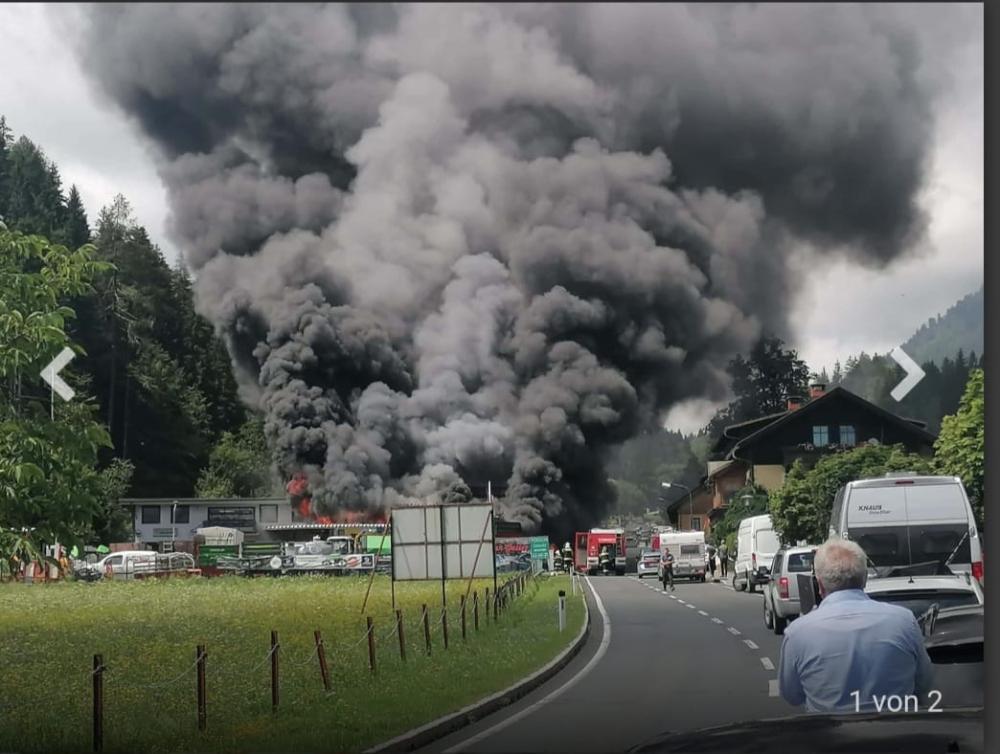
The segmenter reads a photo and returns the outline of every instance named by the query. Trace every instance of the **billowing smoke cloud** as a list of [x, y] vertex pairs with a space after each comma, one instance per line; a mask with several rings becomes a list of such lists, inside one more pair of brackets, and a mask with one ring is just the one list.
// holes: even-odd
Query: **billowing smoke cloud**
[[197, 278], [198, 305], [227, 338], [246, 399], [265, 412], [267, 433], [283, 473], [305, 475], [320, 511], [365, 510], [420, 500], [468, 500], [485, 482], [505, 483], [510, 517], [560, 533], [596, 522], [613, 498], [602, 467], [606, 452], [684, 398], [724, 396], [724, 364], [767, 329], [784, 335], [796, 283], [788, 260], [801, 247], [884, 266], [919, 240], [926, 222], [917, 204], [932, 134], [933, 72], [913, 18], [943, 11], [916, 7], [599, 5], [454, 6], [244, 5], [91, 7], [79, 42], [80, 58], [106, 94], [133, 117], [157, 148], [172, 207], [172, 230]]

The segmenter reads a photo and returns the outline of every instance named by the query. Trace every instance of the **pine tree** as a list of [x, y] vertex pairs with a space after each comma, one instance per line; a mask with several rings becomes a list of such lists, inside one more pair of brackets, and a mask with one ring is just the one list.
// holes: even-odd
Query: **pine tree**
[[68, 247], [72, 249], [76, 249], [85, 244], [90, 242], [90, 229], [77, 186], [73, 185], [70, 190], [66, 205], [66, 219], [63, 231]]
[[9, 187], [9, 172], [8, 159], [9, 149], [12, 142], [12, 133], [8, 126], [4, 117], [0, 115], [0, 220], [6, 218], [8, 214], [7, 208]]

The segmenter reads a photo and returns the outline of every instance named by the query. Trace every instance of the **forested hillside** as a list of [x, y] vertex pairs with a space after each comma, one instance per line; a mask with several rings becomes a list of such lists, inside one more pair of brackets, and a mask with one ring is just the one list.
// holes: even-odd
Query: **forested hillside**
[[945, 358], [954, 358], [959, 348], [966, 354], [972, 352], [982, 354], [984, 350], [984, 287], [965, 296], [947, 310], [943, 315], [939, 314], [920, 327], [912, 337], [903, 344], [903, 349], [920, 363], [931, 360], [941, 366]]
[[[236, 433], [248, 418], [239, 400], [228, 355], [209, 323], [194, 311], [190, 277], [180, 265], [171, 267], [142, 226], [138, 225], [124, 196], [115, 197], [92, 222], [86, 215], [75, 186], [64, 189], [58, 167], [45, 157], [43, 149], [24, 136], [17, 138], [0, 117], [0, 216], [9, 230], [41, 235], [72, 250], [93, 242], [94, 260], [112, 265], [95, 275], [91, 291], [65, 302], [77, 315], [67, 321], [67, 334], [86, 351], [63, 373], [84, 402], [90, 396], [98, 407], [98, 420], [108, 427], [112, 448], [101, 451], [100, 467], [115, 466], [122, 488], [135, 496], [193, 496], [198, 478], [209, 465], [210, 454], [228, 432]], [[225, 490], [233, 486], [217, 482], [213, 488]], [[259, 433], [258, 424], [250, 422], [251, 429]]]

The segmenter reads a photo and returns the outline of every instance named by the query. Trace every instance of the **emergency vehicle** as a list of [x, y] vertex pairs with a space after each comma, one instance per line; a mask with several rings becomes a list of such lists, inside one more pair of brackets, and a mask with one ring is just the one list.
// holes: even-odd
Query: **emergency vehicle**
[[594, 528], [587, 532], [577, 532], [575, 536], [574, 559], [574, 566], [577, 571], [591, 575], [597, 575], [601, 570], [601, 552], [603, 548], [607, 548], [608, 563], [608, 571], [621, 575], [626, 574], [627, 562], [625, 535], [623, 528], [604, 529]]

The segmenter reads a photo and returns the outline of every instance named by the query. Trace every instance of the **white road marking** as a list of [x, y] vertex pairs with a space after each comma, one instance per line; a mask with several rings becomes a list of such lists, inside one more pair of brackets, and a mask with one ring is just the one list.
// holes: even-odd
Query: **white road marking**
[[688, 608], [693, 609], [697, 609], [695, 608], [697, 607], [692, 604], [688, 603], [687, 606]]
[[718, 624], [722, 624], [723, 622], [721, 619], [714, 617], [710, 619], [715, 623]]
[[594, 655], [580, 671], [562, 685], [555, 689], [542, 699], [511, 716], [446, 750], [444, 754], [451, 754], [461, 751], [467, 751], [471, 745], [487, 738], [519, 721], [555, 699], [580, 681], [602, 660], [608, 649], [611, 638], [611, 624], [609, 615], [588, 576], [586, 582], [592, 593], [601, 616], [603, 625], [603, 635], [599, 646]]
[[678, 599], [675, 595], [671, 594], [672, 595], [669, 595], [671, 599], [678, 600]]
[[769, 679], [769, 697], [775, 697], [779, 696], [778, 683], [778, 679]]
[[681, 599], [677, 599], [678, 603], [684, 605], [688, 604], [685, 601]]
[[737, 636], [741, 635], [740, 631], [733, 627], [728, 627], [727, 629], [732, 635]]
[[698, 610], [698, 613], [703, 616], [708, 617], [708, 613], [706, 611], [702, 610]]
[[759, 649], [758, 645], [755, 643], [750, 639], [743, 639], [744, 643], [750, 648], [754, 650], [755, 650]]
[[772, 661], [767, 657], [761, 657], [760, 660], [764, 668], [769, 671], [774, 670], [774, 665]]

